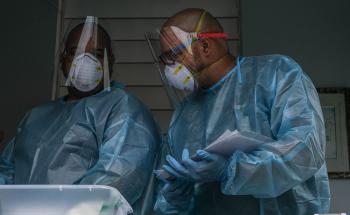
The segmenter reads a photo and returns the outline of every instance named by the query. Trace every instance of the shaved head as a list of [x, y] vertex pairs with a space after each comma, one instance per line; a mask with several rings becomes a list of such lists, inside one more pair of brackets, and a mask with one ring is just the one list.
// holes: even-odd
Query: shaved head
[[200, 29], [198, 29], [200, 33], [211, 32], [223, 32], [223, 28], [216, 18], [214, 17], [208, 12], [202, 9], [196, 8], [189, 8], [191, 9], [186, 9], [181, 11], [177, 13], [171, 17], [164, 23], [163, 27], [168, 26], [176, 26], [188, 32], [194, 32], [200, 19], [201, 15], [205, 12]]
[[[169, 56], [168, 58], [179, 63], [184, 65], [193, 74], [200, 86], [205, 88], [214, 84], [218, 81], [235, 65], [235, 58], [229, 52], [228, 45], [225, 37], [209, 37], [196, 38], [196, 40], [191, 40], [189, 50], [187, 43], [185, 46], [181, 39], [181, 35], [177, 36], [176, 33], [179, 32], [175, 27], [179, 28], [187, 33], [223, 33], [223, 28], [216, 18], [211, 14], [203, 9], [195, 8], [191, 8], [180, 11], [172, 16], [164, 23], [160, 32], [160, 45], [162, 56]], [[184, 46], [187, 48], [179, 51], [179, 48]]]
[[[164, 23], [162, 27], [163, 29], [170, 26], [176, 26], [183, 30], [187, 32], [193, 32], [198, 31], [197, 33], [219, 32], [223, 32], [224, 30], [222, 26], [214, 16], [207, 11], [203, 9], [197, 8], [191, 8], [180, 11], [172, 16]], [[216, 47], [223, 53], [228, 53], [228, 48], [227, 41], [221, 38], [214, 38], [216, 39], [211, 39]], [[200, 26], [198, 26], [200, 22], [201, 16], [203, 16], [201, 22]]]

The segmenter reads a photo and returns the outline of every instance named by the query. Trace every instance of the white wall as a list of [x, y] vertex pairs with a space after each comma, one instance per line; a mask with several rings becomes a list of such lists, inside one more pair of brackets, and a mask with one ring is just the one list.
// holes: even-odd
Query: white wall
[[[285, 54], [290, 56], [297, 60], [304, 70], [311, 78], [317, 87], [350, 87], [350, 68], [349, 64], [350, 56], [350, 0], [337, 0], [333, 1], [325, 0], [312, 1], [298, 0], [289, 1], [271, 0], [241, 0], [241, 7], [242, 53], [247, 56], [252, 55], [258, 55], [276, 53]], [[331, 212], [350, 212], [350, 202], [349, 198], [350, 188], [350, 180], [331, 180], [330, 184], [332, 196]]]

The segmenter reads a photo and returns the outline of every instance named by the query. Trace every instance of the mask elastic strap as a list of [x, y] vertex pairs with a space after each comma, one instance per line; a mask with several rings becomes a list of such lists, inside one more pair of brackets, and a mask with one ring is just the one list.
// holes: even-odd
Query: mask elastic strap
[[195, 29], [195, 33], [196, 33], [198, 38], [222, 38], [226, 40], [228, 39], [228, 35], [226, 33], [222, 32], [213, 32], [203, 33], [199, 33], [201, 29], [202, 25], [204, 21], [205, 16], [207, 12], [205, 11], [204, 10], [200, 17]]
[[200, 31], [204, 18], [206, 14], [206, 11], [203, 11], [200, 17], [195, 29], [195, 33], [198, 33]]

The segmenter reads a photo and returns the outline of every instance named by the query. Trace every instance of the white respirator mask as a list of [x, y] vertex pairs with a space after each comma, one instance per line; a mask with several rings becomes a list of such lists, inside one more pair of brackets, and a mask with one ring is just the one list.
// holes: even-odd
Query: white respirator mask
[[69, 77], [72, 84], [75, 88], [82, 92], [87, 92], [91, 91], [96, 88], [101, 81], [102, 81], [103, 75], [103, 70], [102, 66], [100, 62], [96, 57], [89, 53], [84, 53], [75, 57], [72, 63], [70, 70], [70, 77]]
[[175, 62], [174, 65], [166, 65], [164, 71], [166, 77], [170, 85], [176, 88], [181, 90], [190, 91], [190, 92], [196, 90], [198, 85], [197, 83], [193, 77], [192, 73], [189, 71], [187, 67], [182, 64]]

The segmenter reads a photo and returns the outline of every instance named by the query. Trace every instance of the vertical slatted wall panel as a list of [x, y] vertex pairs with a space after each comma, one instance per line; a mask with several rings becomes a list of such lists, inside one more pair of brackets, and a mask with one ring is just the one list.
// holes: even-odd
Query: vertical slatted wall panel
[[[113, 79], [126, 84], [128, 91], [137, 96], [147, 105], [154, 114], [164, 132], [166, 132], [172, 112], [171, 108], [157, 72], [153, 64], [146, 41], [144, 39], [144, 32], [149, 31], [153, 31], [161, 26], [169, 16], [184, 8], [199, 7], [207, 10], [217, 17], [227, 33], [229, 34], [229, 44], [231, 52], [237, 55], [239, 50], [239, 9], [238, 0], [202, 0], [180, 1], [156, 0], [123, 1], [111, 0], [97, 1], [99, 0], [66, 0], [63, 5], [63, 12], [61, 33], [59, 32], [61, 42], [66, 33], [77, 24], [83, 22], [85, 17], [88, 15], [98, 16], [100, 24], [104, 26], [111, 36], [113, 49], [116, 59], [114, 70]], [[64, 88], [57, 87], [57, 92], [57, 96], [61, 96], [65, 93]], [[59, 70], [59, 74], [57, 86], [63, 84], [63, 78]]]

